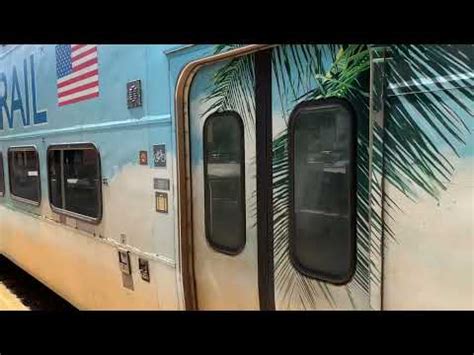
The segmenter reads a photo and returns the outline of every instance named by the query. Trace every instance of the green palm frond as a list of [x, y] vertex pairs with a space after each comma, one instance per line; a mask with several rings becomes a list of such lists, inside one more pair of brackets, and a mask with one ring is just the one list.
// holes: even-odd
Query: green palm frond
[[287, 106], [287, 102], [297, 102], [301, 100], [300, 93], [302, 92], [306, 93], [319, 84], [317, 79], [319, 74], [327, 70], [335, 59], [335, 55], [341, 47], [336, 45], [319, 46], [311, 45], [299, 45], [297, 46], [281, 46], [274, 48], [272, 59], [273, 76], [280, 100], [282, 106], [281, 109], [286, 124], [288, 120], [288, 111], [292, 108]]
[[331, 97], [344, 97], [360, 95], [363, 97], [368, 97], [368, 93], [362, 89], [359, 82], [362, 73], [367, 72], [370, 64], [369, 59], [369, 52], [366, 46], [360, 45], [352, 45], [345, 48], [340, 48], [330, 69], [328, 72], [315, 75], [318, 84], [315, 88], [308, 90], [305, 94], [298, 98], [298, 101], [310, 99], [317, 99]]
[[[229, 110], [238, 112], [242, 119], [247, 122], [246, 127], [250, 128], [255, 126], [255, 100], [254, 95], [255, 89], [254, 56], [250, 55], [232, 59], [216, 72], [208, 90], [208, 94], [203, 101], [211, 103], [203, 115], [206, 116], [212, 112]], [[220, 46], [216, 49], [216, 53], [224, 51], [226, 46]]]
[[240, 44], [220, 44], [215, 46], [214, 54], [217, 54], [222, 53], [227, 51], [245, 46], [246, 45]]
[[[441, 191], [446, 190], [446, 185], [454, 172], [454, 168], [449, 157], [451, 153], [458, 157], [458, 146], [465, 144], [465, 136], [470, 133], [465, 121], [467, 117], [473, 118], [473, 100], [472, 83], [461, 77], [456, 83], [456, 93], [436, 78], [443, 78], [471, 72], [474, 65], [474, 46], [422, 46], [404, 45], [392, 47], [393, 59], [389, 62], [391, 80], [395, 83], [412, 83], [403, 92], [388, 97], [387, 103], [388, 113], [385, 140], [385, 151], [387, 163], [386, 175], [391, 183], [413, 200], [418, 197], [413, 187], [418, 187], [437, 200]], [[433, 78], [433, 88], [424, 83], [424, 78]], [[423, 117], [422, 121], [415, 117]], [[446, 149], [440, 150], [443, 145]]]

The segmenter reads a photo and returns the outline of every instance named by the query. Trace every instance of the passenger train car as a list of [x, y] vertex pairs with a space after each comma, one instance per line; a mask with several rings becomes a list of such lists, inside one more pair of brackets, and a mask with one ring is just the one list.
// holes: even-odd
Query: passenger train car
[[474, 309], [473, 205], [474, 189], [473, 87], [474, 83], [474, 47], [470, 45], [352, 45], [348, 44], [252, 45], [3, 45], [0, 49], [0, 252], [79, 309], [214, 310], [307, 310]]

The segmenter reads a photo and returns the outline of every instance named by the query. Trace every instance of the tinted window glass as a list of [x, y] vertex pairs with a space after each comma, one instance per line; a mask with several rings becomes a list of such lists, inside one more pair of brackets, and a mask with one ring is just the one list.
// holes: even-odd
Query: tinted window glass
[[0, 197], [3, 196], [4, 196], [5, 190], [4, 173], [3, 160], [3, 156], [1, 152], [0, 153]]
[[353, 118], [350, 110], [344, 105], [336, 103], [315, 103], [298, 108], [292, 118], [291, 146], [293, 159], [293, 196], [294, 218], [292, 238], [292, 254], [295, 264], [300, 271], [309, 276], [331, 282], [340, 283], [348, 280], [352, 274], [355, 255], [353, 215], [353, 148]]
[[233, 112], [212, 114], [206, 121], [204, 128], [204, 155], [206, 219], [206, 235], [209, 242], [214, 248], [222, 252], [230, 254], [238, 253], [245, 246], [245, 199], [244, 176], [244, 155], [243, 124], [238, 114]]
[[94, 147], [88, 145], [85, 147], [79, 147], [69, 146], [64, 148], [58, 147], [51, 147], [48, 153], [49, 180], [50, 192], [50, 201], [53, 206], [71, 212], [88, 217], [96, 219], [100, 218], [101, 208], [101, 191], [100, 184], [101, 180], [99, 155], [97, 151]]
[[12, 195], [21, 198], [37, 203], [40, 203], [40, 186], [39, 169], [38, 152], [33, 148], [11, 148], [8, 153], [9, 167], [9, 172], [11, 192]]
[[62, 170], [61, 162], [62, 150], [50, 150], [48, 153], [48, 165], [49, 185], [50, 201], [52, 205], [59, 208], [63, 208], [62, 195], [62, 191], [61, 168]]

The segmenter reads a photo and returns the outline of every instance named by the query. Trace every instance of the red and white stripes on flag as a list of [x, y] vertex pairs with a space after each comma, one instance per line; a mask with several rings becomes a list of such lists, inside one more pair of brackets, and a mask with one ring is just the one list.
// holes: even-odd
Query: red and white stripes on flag
[[90, 45], [75, 44], [71, 45], [61, 45], [56, 47], [57, 73], [58, 77], [57, 82], [58, 105], [62, 106], [97, 97], [99, 96], [99, 82], [98, 59], [97, 45]]

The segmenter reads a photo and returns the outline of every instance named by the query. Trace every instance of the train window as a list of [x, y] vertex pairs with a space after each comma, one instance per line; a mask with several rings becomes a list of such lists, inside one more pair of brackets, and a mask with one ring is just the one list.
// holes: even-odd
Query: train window
[[234, 112], [224, 112], [211, 114], [207, 119], [204, 126], [204, 173], [205, 195], [206, 237], [211, 246], [221, 252], [228, 254], [237, 254], [242, 250], [246, 242], [244, 162], [244, 148], [243, 123], [239, 115]]
[[306, 102], [297, 106], [290, 119], [290, 162], [292, 171], [291, 178], [292, 232], [290, 238], [291, 257], [294, 265], [300, 272], [309, 277], [337, 284], [347, 283], [354, 273], [355, 259], [355, 150], [354, 124], [355, 116], [349, 104], [340, 99], [329, 99], [325, 100]]
[[48, 175], [50, 203], [56, 212], [63, 213], [92, 222], [100, 221], [102, 209], [100, 158], [97, 149], [91, 144], [70, 144], [72, 145], [51, 146], [48, 150]]
[[39, 162], [38, 151], [33, 147], [16, 147], [8, 150], [9, 177], [10, 183], [10, 189], [12, 198], [37, 205], [39, 205], [41, 197]]
[[3, 160], [3, 156], [1, 151], [0, 154], [0, 197], [3, 197], [5, 193], [5, 188], [4, 175]]

